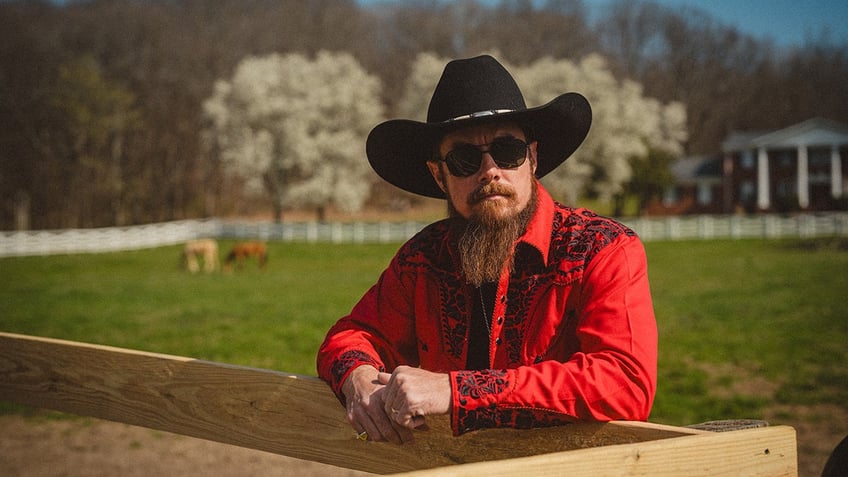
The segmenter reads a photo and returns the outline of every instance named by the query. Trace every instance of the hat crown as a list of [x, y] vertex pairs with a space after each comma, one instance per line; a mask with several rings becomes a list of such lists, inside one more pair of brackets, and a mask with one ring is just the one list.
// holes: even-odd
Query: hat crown
[[517, 83], [505, 68], [491, 56], [486, 55], [468, 59], [454, 60], [447, 64], [432, 96], [428, 111], [427, 123], [438, 123], [489, 111], [516, 111], [526, 109], [526, 104]]

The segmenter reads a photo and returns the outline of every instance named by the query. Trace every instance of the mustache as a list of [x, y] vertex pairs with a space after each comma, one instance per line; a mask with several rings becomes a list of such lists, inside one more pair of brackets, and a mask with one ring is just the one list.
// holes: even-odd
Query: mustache
[[506, 185], [493, 182], [489, 183], [479, 187], [470, 194], [468, 201], [471, 206], [480, 202], [490, 195], [502, 195], [511, 199], [516, 195], [514, 189]]

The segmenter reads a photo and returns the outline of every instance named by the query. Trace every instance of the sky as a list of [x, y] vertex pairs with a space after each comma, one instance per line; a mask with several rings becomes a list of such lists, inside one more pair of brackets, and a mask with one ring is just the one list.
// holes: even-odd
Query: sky
[[[824, 31], [830, 44], [843, 45], [848, 44], [848, 0], [652, 0], [673, 9], [688, 7], [695, 7], [709, 14], [720, 23], [734, 26], [740, 31], [751, 35], [759, 39], [768, 39], [783, 47], [803, 46], [808, 38], [819, 40]], [[582, 0], [592, 14], [599, 8], [615, 0]], [[403, 0], [356, 0], [363, 5], [385, 2], [397, 2]], [[479, 1], [496, 3], [501, 0], [481, 0]], [[51, 0], [55, 3], [62, 4], [66, 0]], [[535, 0], [541, 3], [545, 0]], [[446, 2], [451, 0], [440, 0]]]
[[[843, 0], [663, 0], [654, 0], [673, 9], [685, 6], [696, 7], [708, 13], [721, 23], [734, 26], [740, 31], [761, 39], [771, 39], [779, 46], [802, 46], [808, 37], [818, 39], [822, 31], [826, 29], [830, 43], [842, 45], [848, 44], [848, 1]], [[586, 5], [601, 4], [605, 1], [591, 0], [584, 0]]]
[[[828, 44], [848, 45], [848, 0], [653, 0], [658, 3], [674, 9], [686, 7], [695, 7], [709, 14], [719, 23], [734, 26], [741, 32], [746, 33], [758, 39], [770, 39], [777, 45], [783, 47], [803, 46], [808, 38], [819, 39], [823, 30], [828, 32]], [[613, 0], [583, 0], [591, 15]], [[403, 0], [357, 0], [362, 5]], [[501, 0], [481, 0], [479, 1], [496, 3]], [[545, 0], [536, 0], [543, 4]]]

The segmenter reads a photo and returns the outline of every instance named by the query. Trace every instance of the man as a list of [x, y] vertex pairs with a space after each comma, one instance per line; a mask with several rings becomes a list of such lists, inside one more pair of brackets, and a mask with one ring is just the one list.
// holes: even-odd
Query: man
[[555, 202], [537, 180], [567, 159], [586, 137], [591, 121], [591, 107], [581, 95], [567, 92], [544, 106], [528, 109], [514, 79], [493, 57], [485, 56], [448, 62], [431, 100], [427, 122], [389, 120], [372, 129], [366, 147], [371, 166], [385, 180], [409, 192], [447, 199], [449, 218], [428, 226], [402, 246], [380, 278], [349, 313], [330, 329], [317, 357], [318, 372], [346, 406], [348, 417], [360, 440], [410, 442], [428, 415], [450, 414], [454, 434], [487, 427], [531, 427], [555, 425], [581, 420], [647, 420], [655, 393], [657, 339], [644, 250], [635, 233], [620, 224], [586, 210], [566, 207]]

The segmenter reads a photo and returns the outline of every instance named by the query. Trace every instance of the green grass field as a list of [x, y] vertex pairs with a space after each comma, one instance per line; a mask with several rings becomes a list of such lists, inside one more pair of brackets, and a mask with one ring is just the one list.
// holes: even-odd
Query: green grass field
[[[830, 428], [831, 434], [848, 433], [848, 310], [848, 240], [821, 239], [809, 241], [706, 241], [646, 243], [652, 288], [660, 336], [659, 389], [651, 421], [679, 425], [717, 419], [761, 418], [802, 428]], [[398, 245], [325, 245], [269, 243], [269, 266], [260, 272], [252, 262], [233, 274], [189, 274], [179, 268], [180, 246], [132, 252], [0, 259], [0, 330], [130, 348], [313, 375], [315, 353], [328, 327], [354, 304], [379, 275]], [[221, 242], [222, 254], [230, 243]]]

